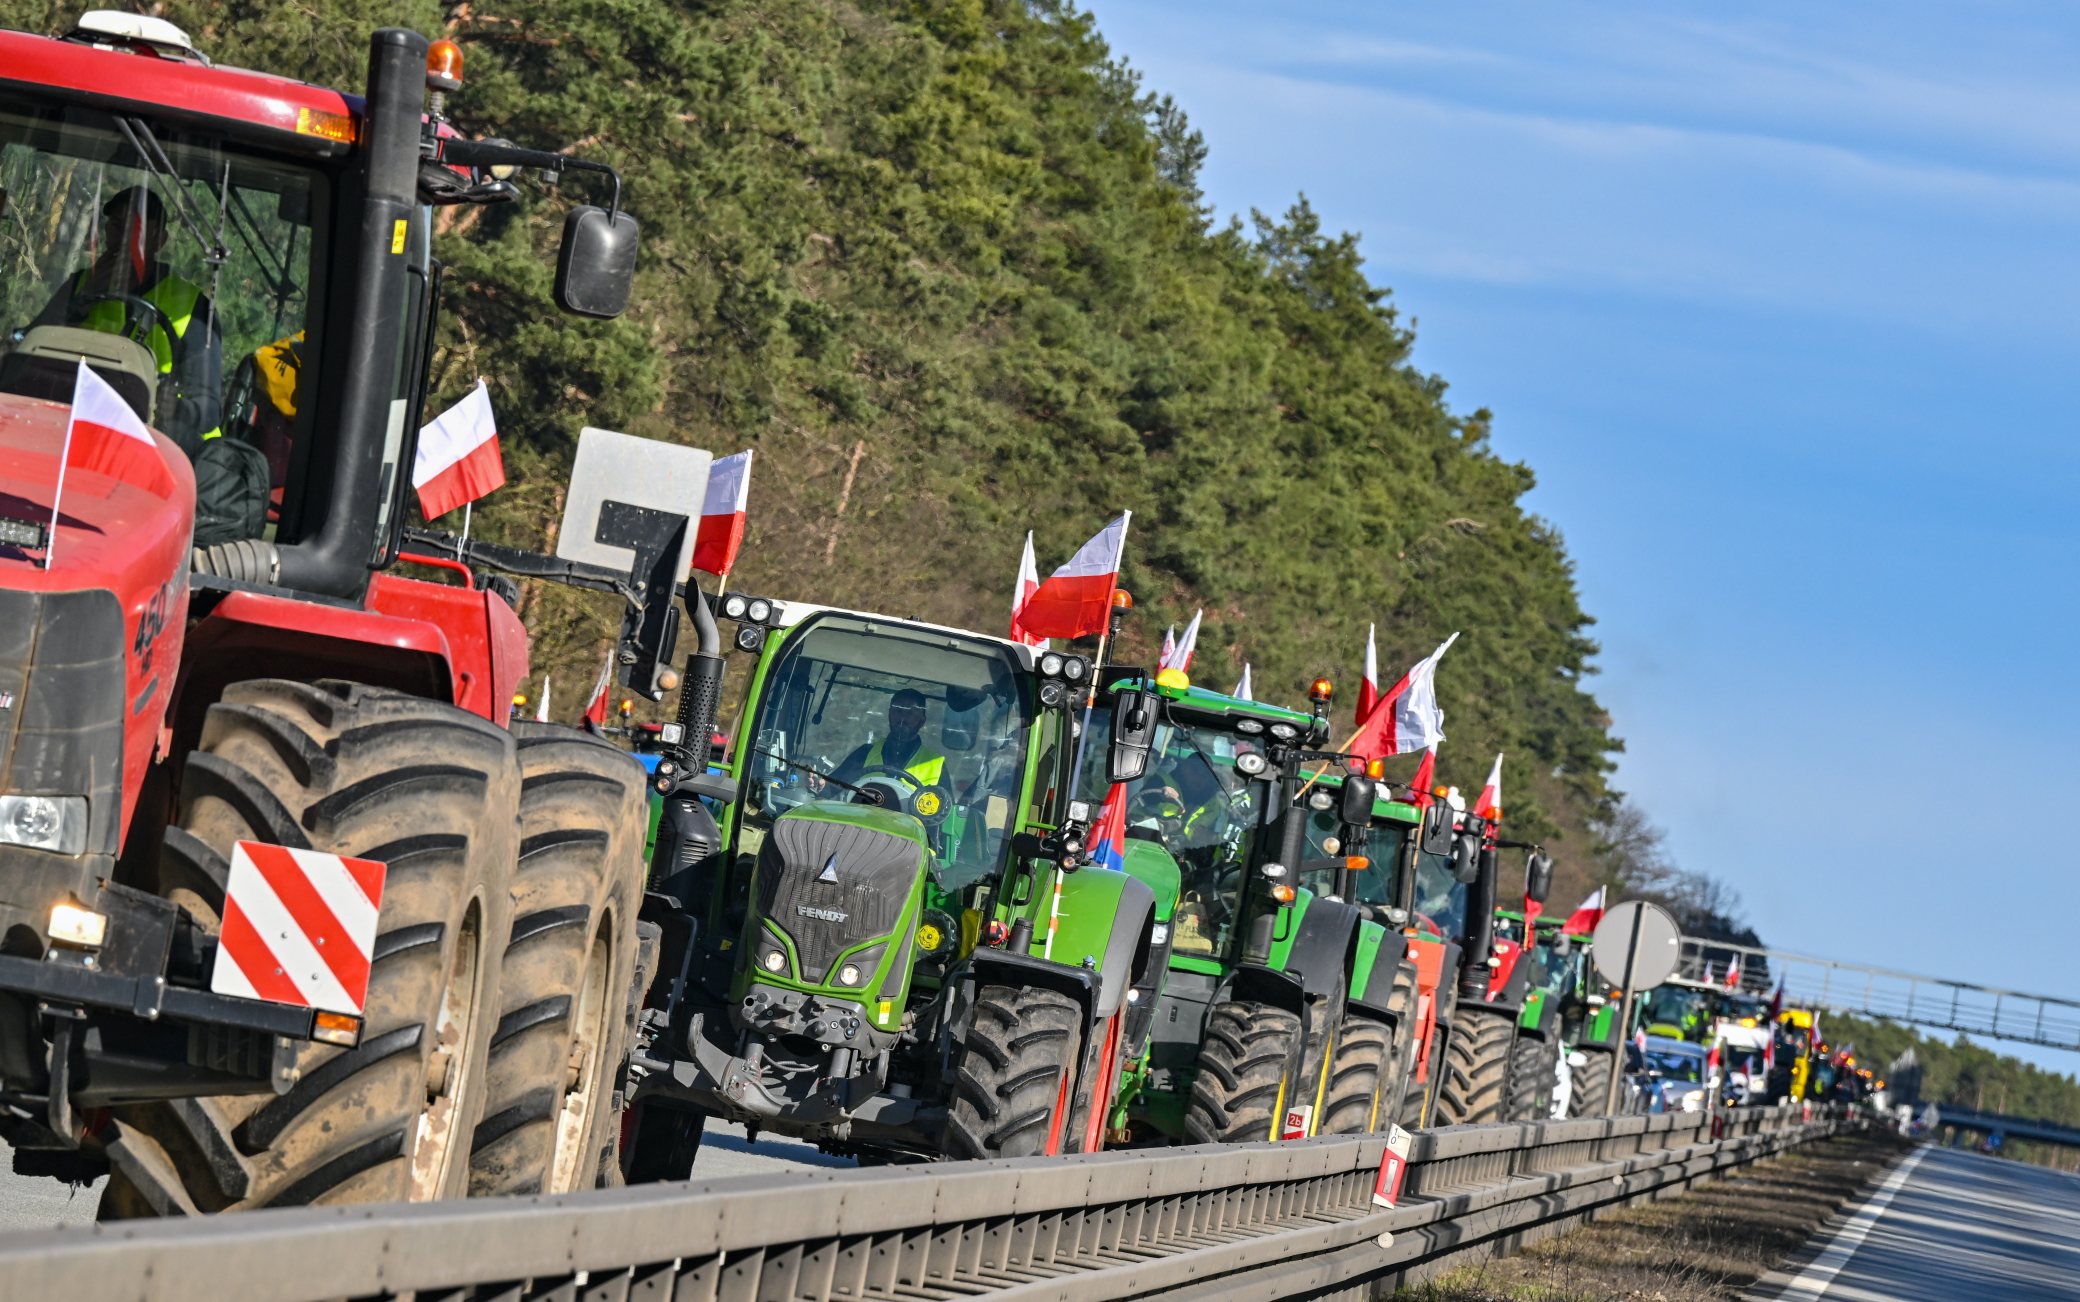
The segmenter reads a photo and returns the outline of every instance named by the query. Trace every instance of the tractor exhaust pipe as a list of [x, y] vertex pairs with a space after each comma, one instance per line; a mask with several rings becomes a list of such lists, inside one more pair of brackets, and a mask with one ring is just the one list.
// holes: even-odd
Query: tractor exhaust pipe
[[428, 45], [424, 37], [405, 29], [385, 28], [371, 37], [364, 134], [366, 144], [359, 221], [351, 236], [356, 254], [343, 297], [347, 301], [330, 315], [339, 347], [325, 380], [337, 418], [331, 482], [318, 484], [305, 505], [320, 518], [296, 543], [279, 548], [279, 580], [285, 587], [355, 599], [366, 589], [383, 489], [382, 460], [397, 376], [396, 341], [406, 334], [406, 261], [396, 243], [414, 217]]
[[1492, 973], [1490, 962], [1492, 956], [1496, 899], [1497, 851], [1492, 845], [1484, 844], [1478, 853], [1478, 873], [1468, 892], [1467, 918], [1462, 952], [1465, 956], [1460, 975], [1460, 995], [1462, 1000], [1485, 1001]]

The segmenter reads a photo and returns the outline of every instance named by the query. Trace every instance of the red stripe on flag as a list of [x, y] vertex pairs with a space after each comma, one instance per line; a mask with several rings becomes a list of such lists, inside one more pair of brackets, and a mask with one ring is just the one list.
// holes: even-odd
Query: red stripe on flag
[[281, 847], [259, 843], [246, 843], [246, 852], [292, 918], [303, 931], [347, 994], [359, 1003], [365, 999], [370, 969], [368, 956], [362, 953], [291, 852]]
[[506, 480], [498, 441], [495, 435], [479, 444], [455, 462], [429, 478], [418, 490], [423, 515], [430, 520], [487, 495], [504, 484]]
[[746, 522], [746, 513], [739, 512], [728, 515], [703, 516], [700, 521], [694, 552], [690, 564], [691, 568], [719, 576], [727, 575], [733, 565], [744, 537]]
[[1027, 636], [1039, 638], [1054, 637], [1069, 639], [1102, 634], [1107, 630], [1117, 573], [1080, 576], [1052, 576], [1041, 582], [1016, 617], [1015, 628]]
[[220, 933], [219, 961], [230, 960], [246, 978], [259, 999], [296, 1006], [309, 1007], [309, 1000], [284, 972], [270, 949], [237, 903], [228, 901]]

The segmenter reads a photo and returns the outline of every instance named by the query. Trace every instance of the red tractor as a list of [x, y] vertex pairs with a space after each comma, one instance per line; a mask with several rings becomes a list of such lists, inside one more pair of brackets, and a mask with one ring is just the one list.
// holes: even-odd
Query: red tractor
[[[170, 23], [102, 11], [59, 38], [0, 32], [0, 491], [0, 1130], [20, 1171], [78, 1180], [109, 1172], [103, 1217], [590, 1187], [603, 1169], [636, 979], [645, 779], [634, 761], [573, 731], [507, 724], [529, 652], [510, 589], [453, 561], [400, 554], [441, 276], [429, 246], [434, 205], [510, 199], [517, 170], [612, 172], [566, 155], [462, 138], [444, 121], [442, 98], [460, 87], [460, 51], [399, 29], [373, 35], [365, 98], [213, 64]], [[615, 178], [613, 204], [570, 211], [555, 288], [566, 310], [611, 317], [625, 304], [637, 245]], [[151, 426], [149, 455], [118, 463], [81, 455], [94, 430], [70, 405], [88, 374]]]

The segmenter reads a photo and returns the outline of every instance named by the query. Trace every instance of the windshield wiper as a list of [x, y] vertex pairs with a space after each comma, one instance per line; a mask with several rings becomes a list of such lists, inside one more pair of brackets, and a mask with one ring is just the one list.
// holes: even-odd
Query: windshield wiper
[[[193, 239], [211, 268], [219, 268], [228, 260], [229, 252], [222, 241], [223, 212], [220, 205], [218, 236], [214, 242], [203, 234], [197, 214], [191, 213], [191, 197], [180, 183], [176, 170], [149, 125], [142, 119], [117, 116], [115, 123], [142, 159], [147, 172], [164, 182], [174, 214]], [[228, 161], [225, 181], [228, 190]]]
[[785, 766], [814, 775], [832, 784], [868, 798], [869, 802], [877, 806], [882, 804], [883, 792], [848, 783], [812, 766], [795, 761], [763, 748], [753, 747], [753, 753], [765, 757]]

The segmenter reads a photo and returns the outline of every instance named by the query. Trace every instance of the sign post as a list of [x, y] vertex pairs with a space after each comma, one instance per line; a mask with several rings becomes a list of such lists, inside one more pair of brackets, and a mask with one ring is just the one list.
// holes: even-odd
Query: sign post
[[1628, 900], [1608, 910], [1592, 936], [1592, 956], [1599, 973], [1622, 989], [1618, 1025], [1620, 1038], [1618, 1069], [1612, 1072], [1604, 1104], [1604, 1116], [1616, 1115], [1625, 1076], [1623, 1060], [1625, 1037], [1629, 1036], [1635, 997], [1639, 991], [1659, 986], [1675, 972], [1680, 952], [1680, 932], [1672, 916], [1655, 904]]

